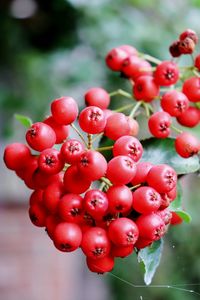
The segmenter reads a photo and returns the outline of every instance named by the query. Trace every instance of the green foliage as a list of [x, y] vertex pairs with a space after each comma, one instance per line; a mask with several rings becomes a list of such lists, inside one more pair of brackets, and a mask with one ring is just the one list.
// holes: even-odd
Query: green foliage
[[146, 284], [147, 285], [151, 284], [153, 277], [160, 262], [162, 252], [163, 248], [163, 240], [161, 239], [155, 242], [150, 246], [140, 250], [138, 254], [138, 261], [141, 265], [142, 268], [144, 272], [144, 280]]
[[23, 115], [17, 114], [15, 114], [15, 119], [19, 121], [22, 125], [28, 128], [29, 127], [33, 124], [32, 120], [28, 117]]

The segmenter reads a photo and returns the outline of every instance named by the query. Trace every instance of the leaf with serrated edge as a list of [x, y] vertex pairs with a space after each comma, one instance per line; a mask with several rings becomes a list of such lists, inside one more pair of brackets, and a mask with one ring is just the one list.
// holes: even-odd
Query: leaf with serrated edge
[[191, 173], [195, 172], [200, 169], [200, 165], [199, 160], [197, 155], [194, 156], [186, 159], [178, 155], [175, 150], [174, 143], [174, 139], [170, 138], [162, 139], [151, 138], [143, 141], [141, 141], [144, 148], [143, 156], [142, 157], [141, 161], [148, 161], [154, 164], [167, 164], [174, 168], [178, 175], [179, 174], [184, 174]]
[[161, 239], [155, 242], [150, 246], [140, 250], [138, 253], [138, 260], [144, 270], [144, 281], [146, 285], [147, 285], [151, 284], [153, 277], [158, 266], [160, 262], [162, 252], [163, 248], [163, 240]]
[[15, 119], [20, 122], [23, 126], [28, 127], [29, 127], [33, 124], [32, 120], [28, 117], [23, 115], [17, 114], [15, 114]]

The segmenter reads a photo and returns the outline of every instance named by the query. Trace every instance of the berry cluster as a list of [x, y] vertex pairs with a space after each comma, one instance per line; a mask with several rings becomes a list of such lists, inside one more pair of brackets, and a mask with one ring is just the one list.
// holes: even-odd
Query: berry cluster
[[[186, 67], [179, 67], [177, 63], [174, 59], [162, 62], [148, 55], [144, 55], [137, 52], [135, 48], [129, 45], [123, 45], [109, 51], [106, 57], [106, 64], [112, 70], [120, 73], [132, 83], [132, 93], [131, 97], [141, 104], [146, 108], [148, 120], [148, 127], [151, 134], [157, 138], [165, 138], [170, 136], [172, 130], [178, 131], [179, 135], [175, 138], [175, 149], [180, 156], [187, 158], [199, 152], [200, 148], [200, 144], [196, 137], [189, 133], [183, 132], [172, 124], [172, 118], [176, 118], [176, 121], [181, 125], [187, 127], [194, 127], [198, 125], [200, 121], [200, 75], [197, 70], [200, 70], [200, 54], [196, 56], [192, 66]], [[173, 43], [169, 49], [172, 57], [177, 57], [183, 54], [191, 54], [193, 51], [198, 41], [198, 37], [194, 31], [189, 29], [180, 34], [180, 40]], [[190, 70], [191, 76], [184, 80], [184, 74]], [[156, 102], [160, 101], [159, 110], [155, 111], [157, 108]], [[154, 67], [149, 63], [151, 62], [157, 65]], [[187, 48], [191, 49], [191, 44], [193, 45], [191, 52]]]
[[[154, 165], [150, 162], [140, 161], [143, 153], [143, 146], [136, 137], [140, 126], [134, 117], [137, 110], [144, 106], [148, 118], [149, 130], [156, 138], [164, 138], [169, 136], [172, 125], [171, 117], [176, 117], [178, 122], [186, 126], [195, 126], [199, 121], [199, 109], [196, 105], [200, 100], [198, 75], [184, 81], [182, 92], [173, 87], [180, 79], [180, 71], [176, 63], [172, 61], [159, 62], [156, 67], [152, 67], [150, 63], [139, 55], [136, 49], [128, 45], [123, 45], [110, 51], [106, 57], [106, 63], [112, 70], [121, 72], [132, 83], [133, 95], [121, 90], [109, 94], [105, 89], [98, 87], [92, 88], [86, 92], [85, 97], [86, 108], [79, 112], [76, 101], [70, 97], [62, 97], [53, 101], [51, 105], [51, 115], [41, 122], [34, 123], [26, 132], [26, 140], [28, 145], [20, 143], [14, 143], [7, 146], [4, 153], [4, 160], [7, 167], [15, 172], [23, 180], [27, 187], [33, 190], [29, 202], [29, 215], [33, 224], [39, 227], [45, 227], [48, 234], [57, 249], [64, 252], [69, 252], [81, 248], [86, 257], [88, 267], [92, 272], [103, 273], [113, 270], [115, 257], [125, 257], [131, 254], [134, 250], [145, 248], [161, 238], [166, 232], [169, 224], [177, 224], [182, 221], [176, 213], [170, 211], [169, 205], [176, 198], [177, 190], [177, 176], [175, 170], [166, 164]], [[178, 153], [186, 158], [199, 152], [199, 141], [189, 133], [183, 132], [175, 139], [175, 146]], [[118, 94], [130, 98], [132, 103], [115, 111], [108, 109], [111, 97]], [[113, 146], [94, 148], [94, 141], [103, 136], [113, 141]], [[154, 112], [154, 108], [151, 104], [154, 99], [160, 99], [162, 111]], [[170, 86], [170, 90], [160, 96], [161, 86]], [[109, 160], [102, 153], [106, 150], [110, 150], [113, 154]], [[79, 139], [68, 137], [71, 129], [75, 131]], [[128, 116], [121, 112], [128, 108], [132, 108]], [[155, 58], [144, 56], [151, 61], [158, 62]], [[79, 129], [74, 123], [78, 119]]]

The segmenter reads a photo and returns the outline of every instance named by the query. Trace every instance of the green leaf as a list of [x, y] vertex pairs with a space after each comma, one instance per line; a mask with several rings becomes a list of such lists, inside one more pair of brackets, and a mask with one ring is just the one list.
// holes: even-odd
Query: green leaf
[[19, 121], [23, 126], [28, 127], [32, 126], [33, 122], [32, 121], [29, 117], [23, 115], [17, 114], [15, 114], [15, 119]]
[[194, 156], [186, 159], [179, 156], [176, 152], [174, 146], [174, 139], [170, 138], [164, 139], [163, 140], [154, 138], [151, 138], [146, 140], [142, 141], [142, 144], [144, 148], [144, 152], [141, 161], [148, 161], [154, 164], [167, 164], [174, 168], [178, 175], [179, 174], [183, 174], [192, 173], [197, 171], [200, 169], [200, 165], [199, 161], [198, 156]]
[[141, 265], [141, 266], [144, 271], [144, 281], [146, 285], [147, 285], [151, 284], [153, 277], [158, 266], [160, 262], [163, 246], [163, 240], [161, 239], [152, 244], [152, 245], [143, 249], [139, 251], [138, 256], [138, 260]]
[[169, 207], [170, 211], [176, 212], [186, 223], [190, 223], [192, 219], [190, 215], [190, 214], [183, 210], [182, 205], [182, 189], [180, 183], [178, 182], [177, 196], [175, 200], [171, 202]]

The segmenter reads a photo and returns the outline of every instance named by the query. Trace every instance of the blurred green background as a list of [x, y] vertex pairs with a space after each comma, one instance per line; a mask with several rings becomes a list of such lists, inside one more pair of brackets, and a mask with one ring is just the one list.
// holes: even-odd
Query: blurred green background
[[[155, 56], [161, 59], [169, 59], [168, 47], [171, 42], [176, 39], [179, 33], [187, 28], [194, 29], [200, 37], [200, 0], [90, 0], [11, 0], [0, 0], [0, 111], [0, 135], [3, 142], [12, 140], [16, 137], [21, 136], [20, 127], [13, 118], [14, 113], [26, 114], [35, 121], [42, 120], [49, 110], [48, 106], [53, 99], [62, 95], [69, 95], [74, 97], [82, 107], [84, 91], [93, 86], [102, 86], [111, 91], [117, 88], [131, 88], [116, 74], [111, 73], [105, 66], [104, 57], [108, 50], [120, 44], [131, 44], [141, 51]], [[200, 285], [188, 286], [186, 285], [200, 283], [200, 218], [199, 189], [200, 179], [196, 174], [183, 179], [185, 208], [191, 213], [193, 220], [191, 224], [183, 224], [170, 230], [165, 240], [164, 254], [159, 268], [152, 284], [164, 284], [168, 285], [183, 284], [177, 287], [188, 289], [193, 289], [200, 293]], [[183, 291], [164, 288], [135, 288], [110, 275], [106, 275], [111, 300], [132, 299], [146, 300], [152, 299], [156, 300], [199, 299], [199, 295]], [[113, 273], [124, 280], [130, 281], [135, 284], [143, 284], [143, 279], [136, 262], [136, 256], [116, 262], [118, 263]]]

